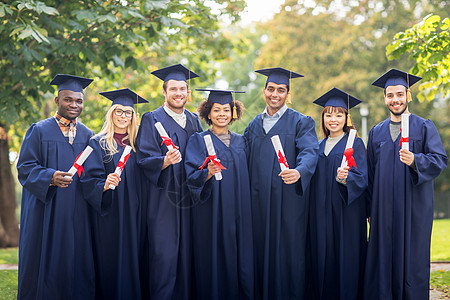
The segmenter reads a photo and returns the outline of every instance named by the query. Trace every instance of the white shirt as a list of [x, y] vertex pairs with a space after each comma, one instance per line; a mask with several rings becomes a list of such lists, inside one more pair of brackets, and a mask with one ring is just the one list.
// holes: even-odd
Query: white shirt
[[183, 128], [185, 128], [186, 124], [186, 116], [184, 112], [180, 114], [177, 113], [173, 111], [165, 105], [163, 107], [165, 111], [169, 116], [173, 118], [175, 122], [181, 126]]
[[262, 114], [263, 126], [265, 133], [268, 133], [270, 130], [282, 116], [286, 111], [288, 107], [287, 106], [285, 103], [280, 109], [271, 116], [268, 113], [268, 111], [267, 106]]
[[345, 132], [340, 135], [336, 137], [330, 137], [329, 135], [325, 143], [324, 152], [324, 153], [327, 157], [328, 155], [337, 143], [344, 137], [345, 133]]

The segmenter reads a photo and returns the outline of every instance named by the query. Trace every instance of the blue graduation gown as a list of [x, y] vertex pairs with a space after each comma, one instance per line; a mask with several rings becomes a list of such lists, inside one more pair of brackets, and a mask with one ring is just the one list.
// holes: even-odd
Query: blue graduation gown
[[400, 135], [394, 143], [390, 136], [389, 126], [390, 118], [371, 128], [369, 135], [368, 148], [369, 191], [371, 195], [370, 215], [371, 219], [365, 274], [364, 293], [364, 299], [429, 299], [429, 280], [430, 244], [433, 216], [433, 179], [437, 177], [447, 165], [448, 159], [436, 128], [432, 122], [411, 114], [409, 120], [409, 141], [410, 151], [414, 153], [417, 172], [399, 160], [399, 147]]
[[[308, 213], [308, 196], [307, 189], [316, 166], [318, 155], [318, 142], [314, 127], [313, 119], [289, 108], [266, 135], [262, 125], [262, 113], [255, 117], [246, 129], [244, 134], [249, 144], [250, 152], [248, 161], [251, 189], [253, 229], [255, 268], [255, 299], [286, 299], [290, 298], [301, 299], [305, 298], [305, 248]], [[279, 135], [290, 168], [296, 168], [302, 176], [297, 183], [288, 185], [278, 176], [281, 170], [270, 138], [275, 135]]]
[[141, 183], [142, 173], [137, 165], [134, 151], [131, 152], [121, 175], [121, 180], [115, 190], [102, 191], [108, 175], [114, 172], [124, 150], [120, 145], [117, 152], [111, 157], [99, 144], [100, 137], [96, 136], [90, 140], [89, 145], [94, 149], [92, 154], [86, 161], [84, 165], [86, 176], [80, 179], [85, 199], [97, 210], [91, 214], [93, 230], [94, 252], [96, 275], [96, 299], [140, 299], [139, 256], [141, 216], [141, 190], [144, 185]]
[[53, 174], [56, 170], [67, 171], [71, 168], [76, 158], [85, 148], [93, 132], [81, 123], [77, 122], [77, 132], [72, 146], [63, 135], [55, 119], [51, 117], [34, 124], [28, 129], [22, 145], [17, 167], [19, 180], [23, 187], [21, 210], [19, 254], [19, 278], [18, 299], [93, 299], [95, 291], [92, 247], [88, 214], [91, 208], [87, 202], [83, 200], [81, 190], [78, 186], [79, 182], [78, 174], [73, 175], [73, 181], [66, 189], [50, 185]]
[[[192, 209], [193, 254], [194, 264], [194, 275], [196, 299], [253, 299], [253, 254], [250, 192], [246, 154], [246, 143], [242, 136], [231, 132], [230, 146], [228, 147], [216, 136], [208, 130], [199, 134], [195, 133], [190, 139], [186, 147], [185, 165], [187, 177], [187, 184], [192, 194], [192, 198], [196, 204]], [[208, 172], [207, 165], [202, 170], [198, 170], [208, 155], [203, 136], [210, 135], [218, 158], [226, 170], [222, 170], [222, 180], [217, 181], [214, 176], [205, 183]]]
[[367, 243], [366, 208], [366, 189], [368, 185], [366, 151], [363, 141], [359, 138], [354, 139], [353, 154], [357, 168], [353, 167], [349, 170], [346, 187], [336, 181], [337, 170], [341, 163], [348, 137], [346, 134], [333, 148], [327, 157], [324, 153], [326, 138], [319, 143], [319, 158], [315, 173], [311, 181], [310, 213], [309, 222], [310, 256], [309, 263], [311, 269], [309, 273], [311, 289], [307, 299], [361, 299], [362, 292], [365, 258]]
[[190, 207], [192, 203], [186, 183], [186, 177], [183, 162], [178, 163], [161, 170], [167, 149], [166, 145], [161, 145], [162, 140], [154, 126], [155, 122], [160, 122], [175, 145], [179, 147], [183, 160], [188, 139], [193, 133], [202, 131], [200, 121], [196, 115], [185, 110], [187, 120], [185, 128], [180, 127], [161, 107], [151, 112], [147, 112], [143, 115], [136, 141], [137, 149], [137, 162], [144, 172], [149, 190], [147, 197], [146, 225], [148, 232], [148, 254], [149, 264], [147, 272], [144, 276], [148, 278], [149, 297], [156, 299], [189, 299], [191, 287], [191, 254]]

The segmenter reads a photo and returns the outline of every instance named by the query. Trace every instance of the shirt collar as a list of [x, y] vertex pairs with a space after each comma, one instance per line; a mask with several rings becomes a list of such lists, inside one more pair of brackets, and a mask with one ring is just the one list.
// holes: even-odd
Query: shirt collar
[[54, 117], [57, 121], [65, 126], [69, 126], [70, 122], [71, 123], [74, 125], [76, 125], [77, 121], [77, 119], [71, 120], [69, 120], [59, 115], [57, 111], [54, 116]]
[[180, 114], [177, 113], [172, 110], [165, 105], [163, 105], [163, 107], [167, 114], [173, 118], [183, 118], [181, 117], [185, 116], [184, 111]]
[[277, 112], [275, 112], [273, 116], [271, 116], [268, 114], [268, 110], [267, 106], [266, 106], [264, 111], [262, 115], [263, 118], [267, 117], [274, 118], [280, 118], [286, 111], [288, 107], [285, 103]]

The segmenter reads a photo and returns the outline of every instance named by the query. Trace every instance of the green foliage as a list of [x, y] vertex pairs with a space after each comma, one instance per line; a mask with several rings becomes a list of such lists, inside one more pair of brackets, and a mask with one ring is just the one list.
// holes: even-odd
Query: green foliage
[[433, 224], [433, 228], [431, 244], [431, 261], [450, 261], [450, 219], [441, 219], [439, 220], [434, 220]]
[[[244, 0], [230, 2], [223, 0], [212, 3], [206, 0], [190, 1], [149, 0], [135, 1], [67, 1], [63, 3], [56, 1], [18, 0], [0, 3], [0, 94], [0, 123], [12, 125], [11, 130], [18, 136], [23, 136], [24, 130], [33, 122], [53, 114], [55, 109], [52, 101], [56, 88], [48, 85], [53, 76], [59, 73], [73, 74], [94, 78], [93, 92], [85, 94], [85, 111], [82, 116], [88, 125], [93, 124], [96, 130], [103, 123], [102, 119], [108, 105], [91, 105], [92, 101], [101, 87], [105, 89], [121, 88], [126, 86], [131, 88], [142, 87], [151, 71], [168, 63], [179, 63], [182, 58], [189, 67], [195, 67], [200, 58], [194, 57], [209, 57], [208, 61], [227, 57], [229, 43], [226, 38], [218, 32], [220, 18], [226, 17], [232, 21], [237, 20], [244, 5]], [[137, 92], [153, 90], [152, 84], [156, 85], [157, 79]], [[17, 150], [20, 139], [16, 137], [14, 146]], [[206, 64], [202, 62], [197, 65], [202, 67]]]
[[14, 248], [6, 248], [0, 249], [0, 264], [18, 264], [18, 248], [16, 247]]
[[444, 293], [442, 297], [446, 298], [450, 298], [450, 271], [438, 270], [440, 271], [437, 271], [431, 272], [430, 277], [430, 287], [434, 289], [438, 290]]
[[391, 59], [399, 59], [403, 54], [408, 53], [410, 58], [416, 62], [411, 70], [412, 73], [423, 77], [423, 82], [420, 86], [420, 93], [418, 96], [419, 101], [432, 100], [439, 96], [445, 98], [450, 95], [450, 19], [446, 18], [441, 21], [441, 17], [434, 14], [430, 14], [421, 21], [403, 32], [397, 33], [394, 37], [394, 41], [386, 47], [387, 56]]
[[18, 276], [18, 271], [16, 270], [0, 270], [0, 300], [8, 300], [17, 299]]

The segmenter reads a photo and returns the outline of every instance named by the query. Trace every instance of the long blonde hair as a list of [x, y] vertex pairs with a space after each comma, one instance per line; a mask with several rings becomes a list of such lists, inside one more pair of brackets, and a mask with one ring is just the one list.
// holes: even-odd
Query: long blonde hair
[[[118, 152], [117, 147], [117, 143], [114, 139], [114, 129], [113, 116], [114, 110], [119, 106], [116, 104], [112, 105], [106, 114], [105, 121], [101, 130], [95, 137], [100, 137], [99, 143], [101, 147], [105, 150], [107, 155], [111, 156]], [[130, 124], [129, 124], [127, 129], [129, 144], [135, 152], [135, 143], [137, 132], [136, 116], [133, 108], [133, 113]]]

